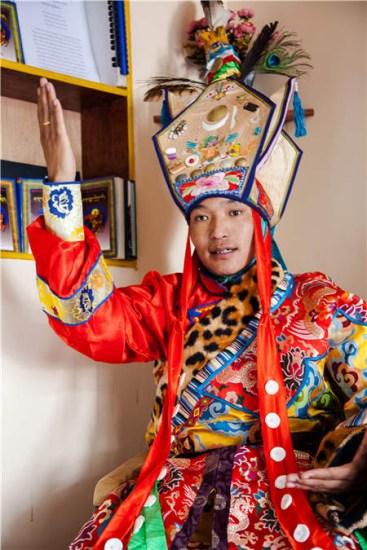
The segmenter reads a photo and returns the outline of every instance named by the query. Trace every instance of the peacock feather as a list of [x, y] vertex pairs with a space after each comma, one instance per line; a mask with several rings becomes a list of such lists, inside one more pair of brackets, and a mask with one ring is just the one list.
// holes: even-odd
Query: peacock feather
[[273, 73], [290, 77], [298, 77], [304, 74], [312, 68], [310, 55], [301, 47], [301, 42], [295, 38], [295, 33], [285, 31], [281, 31], [274, 34], [272, 39], [258, 61], [255, 68], [256, 72], [269, 73]]

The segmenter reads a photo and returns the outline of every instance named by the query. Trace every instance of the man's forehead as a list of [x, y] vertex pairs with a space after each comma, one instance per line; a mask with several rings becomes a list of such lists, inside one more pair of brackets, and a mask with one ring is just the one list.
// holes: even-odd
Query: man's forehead
[[235, 200], [230, 198], [224, 197], [211, 197], [213, 198], [208, 198], [198, 203], [193, 206], [192, 211], [203, 208], [204, 209], [210, 209], [219, 207], [223, 207], [227, 205], [247, 206], [243, 202]]

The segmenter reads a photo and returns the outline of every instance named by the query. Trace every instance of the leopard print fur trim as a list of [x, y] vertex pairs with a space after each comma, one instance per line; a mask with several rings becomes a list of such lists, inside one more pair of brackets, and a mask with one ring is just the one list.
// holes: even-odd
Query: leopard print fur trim
[[[230, 345], [256, 315], [260, 309], [257, 281], [257, 273], [256, 264], [246, 272], [239, 283], [232, 285], [222, 300], [216, 305], [202, 318], [189, 329], [185, 337], [183, 366], [182, 373], [186, 375], [180, 387], [180, 393], [184, 390], [189, 382], [206, 363]], [[284, 277], [284, 272], [279, 263], [273, 260], [272, 265], [272, 289], [276, 288]]]
[[[224, 296], [208, 313], [189, 328], [185, 336], [183, 365], [178, 393], [176, 400], [176, 405], [182, 393], [197, 372], [204, 367], [207, 362], [228, 347], [258, 313], [260, 309], [257, 282], [257, 275], [256, 264], [243, 274], [240, 282], [231, 286]], [[150, 444], [160, 425], [162, 410], [168, 382], [166, 361], [162, 360], [155, 364], [154, 375], [157, 386], [156, 395], [151, 421], [148, 427], [146, 437]], [[273, 259], [272, 264], [272, 284], [273, 292], [284, 278], [284, 272], [280, 264]]]

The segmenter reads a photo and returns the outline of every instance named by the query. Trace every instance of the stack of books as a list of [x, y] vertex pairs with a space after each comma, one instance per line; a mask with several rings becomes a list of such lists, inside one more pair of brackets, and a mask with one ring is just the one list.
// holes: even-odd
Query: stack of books
[[[84, 223], [96, 236], [105, 257], [126, 260], [137, 259], [136, 203], [135, 182], [131, 180], [124, 181], [121, 177], [107, 176], [103, 177], [80, 181], [83, 206]], [[1, 250], [18, 252], [31, 253], [25, 228], [43, 213], [43, 179], [47, 171], [41, 167], [33, 167], [33, 172], [39, 177], [3, 177], [23, 169], [21, 164], [2, 161], [1, 193], [1, 215], [0, 219], [1, 227]], [[28, 165], [24, 165], [24, 172], [30, 173]]]

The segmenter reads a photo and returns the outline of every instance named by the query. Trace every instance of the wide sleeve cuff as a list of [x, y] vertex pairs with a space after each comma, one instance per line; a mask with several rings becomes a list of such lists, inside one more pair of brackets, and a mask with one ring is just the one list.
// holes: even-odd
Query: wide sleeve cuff
[[84, 240], [83, 217], [83, 213], [80, 182], [52, 182], [44, 181], [43, 190], [43, 207], [45, 223], [47, 230], [65, 241], [79, 241]]
[[52, 290], [61, 297], [67, 297], [72, 295], [80, 286], [85, 280], [86, 276], [93, 268], [102, 254], [98, 241], [92, 232], [85, 228], [85, 240], [79, 241], [67, 241], [46, 230], [44, 216], [40, 216], [31, 224], [27, 228], [28, 237], [32, 252], [35, 258], [38, 277], [46, 281]]

